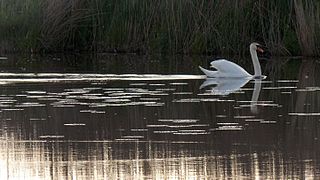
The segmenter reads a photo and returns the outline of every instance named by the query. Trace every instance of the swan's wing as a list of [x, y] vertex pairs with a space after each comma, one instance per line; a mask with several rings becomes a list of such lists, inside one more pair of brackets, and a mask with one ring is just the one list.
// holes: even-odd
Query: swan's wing
[[218, 71], [214, 71], [205, 69], [200, 66], [199, 65], [200, 70], [208, 77], [213, 77], [217, 76]]
[[246, 72], [243, 68], [236, 64], [230, 61], [223, 59], [219, 59], [221, 60], [217, 60], [213, 61], [210, 63], [212, 67], [216, 68], [219, 73], [223, 75], [224, 74], [226, 74], [228, 78], [229, 77], [234, 75], [238, 77], [241, 76], [250, 76], [250, 74]]

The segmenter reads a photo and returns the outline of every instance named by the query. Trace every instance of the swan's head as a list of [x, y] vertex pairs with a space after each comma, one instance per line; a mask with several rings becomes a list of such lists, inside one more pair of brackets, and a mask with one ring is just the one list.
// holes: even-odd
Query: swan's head
[[253, 42], [253, 43], [250, 44], [250, 50], [252, 51], [256, 51], [261, 53], [265, 53], [264, 52], [263, 46], [262, 46], [258, 43]]
[[255, 43], [251, 43], [250, 46], [250, 50], [251, 54], [256, 53], [257, 53], [259, 58], [267, 60], [271, 58], [271, 54], [266, 47], [254, 42]]

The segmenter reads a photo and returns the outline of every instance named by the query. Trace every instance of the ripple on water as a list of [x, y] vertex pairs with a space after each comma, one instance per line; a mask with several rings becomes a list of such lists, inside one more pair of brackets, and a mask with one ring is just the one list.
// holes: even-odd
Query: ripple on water
[[120, 93], [113, 93], [108, 95], [112, 97], [114, 96], [119, 97], [124, 96], [137, 97], [137, 98], [142, 96], [143, 95], [147, 94], [149, 93], [141, 92], [124, 92]]
[[122, 138], [120, 139], [143, 139], [144, 137], [145, 136], [131, 135], [125, 135], [120, 137]]
[[141, 97], [140, 100], [143, 101], [160, 101], [161, 99], [162, 98], [158, 98], [154, 97], [156, 98], [150, 97]]
[[46, 121], [46, 118], [31, 118], [28, 120], [33, 121]]
[[281, 88], [277, 87], [262, 87], [263, 90], [279, 90]]
[[108, 91], [124, 91], [125, 88], [104, 88], [101, 90]]
[[254, 118], [252, 119], [245, 119], [245, 122], [260, 122], [264, 121], [264, 119]]
[[84, 126], [87, 124], [81, 123], [65, 123], [64, 126]]
[[210, 126], [207, 124], [182, 124], [178, 125], [167, 125], [166, 127], [179, 129], [182, 128], [187, 128], [202, 127]]
[[240, 123], [236, 122], [220, 122], [216, 124], [219, 125], [228, 126], [233, 125], [237, 125]]
[[132, 102], [127, 104], [130, 105], [134, 105], [132, 106], [143, 105], [147, 106], [150, 105], [158, 105], [158, 103], [156, 102], [146, 101], [142, 101], [140, 102]]
[[167, 84], [157, 83], [154, 83], [150, 84], [147, 85], [151, 86], [165, 86]]
[[75, 106], [76, 105], [66, 104], [52, 104], [51, 103], [52, 107], [57, 108], [74, 108]]
[[133, 129], [129, 129], [133, 132], [147, 132], [148, 130], [149, 129], [141, 128], [131, 128]]
[[252, 103], [252, 102], [264, 104], [262, 103], [272, 103], [275, 101], [258, 101], [244, 100], [240, 100], [236, 102], [241, 103]]
[[161, 107], [165, 105], [165, 103], [154, 103], [152, 104], [145, 104], [145, 106], [150, 107]]
[[169, 83], [170, 85], [177, 86], [184, 86], [190, 84], [186, 82], [172, 82], [174, 83]]
[[306, 87], [302, 89], [296, 89], [297, 92], [310, 92], [319, 91], [320, 89], [320, 87]]
[[179, 103], [199, 103], [201, 100], [197, 98], [188, 98], [184, 99], [176, 99], [172, 100], [172, 102]]
[[109, 94], [120, 93], [124, 93], [124, 91], [104, 91], [104, 94], [111, 95]]
[[153, 128], [159, 128], [168, 127], [168, 125], [164, 124], [147, 124], [146, 127]]
[[300, 81], [298, 80], [277, 80], [278, 83], [292, 83], [293, 82], [294, 83], [298, 83]]
[[244, 119], [255, 118], [255, 116], [248, 116], [242, 115], [244, 116], [239, 115], [238, 116], [234, 116], [235, 119]]
[[125, 106], [129, 106], [125, 103], [88, 103], [88, 105], [87, 103], [88, 107], [93, 108], [97, 108], [102, 107], [100, 108], [105, 107], [116, 107]]
[[26, 93], [31, 94], [45, 94], [48, 92], [44, 91], [26, 91]]
[[83, 90], [87, 90], [91, 91], [96, 90], [101, 90], [103, 88], [99, 87], [85, 87], [87, 88], [83, 88]]
[[151, 93], [148, 95], [153, 96], [168, 96], [170, 94], [166, 93]]
[[297, 89], [297, 86], [280, 86], [279, 89]]
[[6, 102], [6, 104], [0, 103], [0, 108], [8, 108], [13, 106], [11, 104], [7, 104]]
[[320, 116], [320, 113], [318, 112], [290, 112], [292, 113], [288, 113], [288, 115], [293, 116]]
[[240, 108], [244, 108], [249, 107], [256, 106], [271, 107], [275, 107], [279, 108], [283, 106], [282, 105], [269, 103], [258, 103], [256, 104], [249, 104], [239, 105]]
[[207, 135], [211, 133], [205, 130], [197, 130], [189, 129], [187, 130], [178, 130], [178, 132], [175, 132], [172, 134], [177, 135]]
[[192, 92], [173, 92], [174, 95], [192, 95], [194, 93]]
[[273, 124], [277, 123], [277, 121], [269, 120], [263, 120], [259, 122], [262, 124]]
[[177, 130], [154, 130], [153, 133], [158, 134], [172, 134], [178, 132]]
[[69, 95], [74, 94], [83, 94], [91, 92], [89, 91], [91, 90], [77, 89], [65, 89], [65, 90]]
[[80, 110], [80, 113], [85, 113], [98, 114], [105, 114], [106, 112], [106, 111], [92, 110]]
[[203, 102], [222, 102], [217, 98], [204, 98], [200, 100]]
[[62, 139], [66, 136], [62, 135], [43, 135], [38, 137], [41, 139]]
[[17, 94], [14, 96], [19, 97], [27, 97], [27, 94]]
[[67, 99], [71, 99], [84, 100], [103, 100], [107, 98], [108, 97], [102, 96], [86, 95], [79, 95], [75, 96], [74, 95], [70, 96], [66, 96]]
[[0, 102], [2, 104], [12, 104], [18, 101], [14, 99], [1, 99]]
[[1, 111], [24, 111], [24, 109], [20, 108], [5, 108], [1, 109]]
[[38, 99], [45, 98], [48, 96], [42, 95], [27, 95], [26, 99], [27, 98], [32, 99]]
[[195, 123], [199, 121], [199, 119], [160, 119], [157, 121], [161, 122], [165, 122], [180, 123]]
[[97, 93], [85, 93], [81, 95], [86, 96], [90, 96], [88, 97], [93, 96], [102, 96], [105, 94]]
[[24, 102], [26, 103], [17, 104], [14, 106], [18, 108], [27, 107], [45, 107], [46, 105], [47, 104], [42, 104], [34, 102]]
[[154, 90], [159, 91], [163, 91], [161, 92], [168, 91], [174, 91], [177, 89], [173, 88], [158, 88]]
[[146, 83], [130, 83], [129, 86], [146, 86], [148, 84]]
[[243, 126], [237, 125], [223, 125], [225, 126], [221, 126], [217, 128], [216, 128], [212, 130], [219, 131], [239, 131], [243, 130]]
[[102, 102], [111, 103], [120, 103], [127, 102], [131, 102], [131, 99], [117, 98], [107, 98], [109, 99], [106, 99]]
[[135, 138], [130, 139], [132, 138], [116, 138], [115, 141], [125, 142], [129, 141], [130, 142], [135, 141], [139, 141], [139, 139]]

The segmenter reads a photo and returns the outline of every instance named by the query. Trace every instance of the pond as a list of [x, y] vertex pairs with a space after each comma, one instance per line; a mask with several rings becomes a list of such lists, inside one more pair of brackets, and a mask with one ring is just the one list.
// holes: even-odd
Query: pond
[[[263, 80], [241, 80], [207, 79], [200, 72], [198, 65], [207, 66], [209, 57], [172, 57], [101, 54], [97, 55], [76, 55], [70, 56], [54, 55], [43, 57], [10, 56], [0, 61], [0, 147], [0, 179], [226, 179], [230, 178], [265, 179], [301, 179], [314, 178], [320, 176], [320, 70], [320, 60], [314, 59], [275, 58], [261, 62], [263, 73], [267, 78]], [[244, 62], [240, 65], [252, 72], [251, 62]]]

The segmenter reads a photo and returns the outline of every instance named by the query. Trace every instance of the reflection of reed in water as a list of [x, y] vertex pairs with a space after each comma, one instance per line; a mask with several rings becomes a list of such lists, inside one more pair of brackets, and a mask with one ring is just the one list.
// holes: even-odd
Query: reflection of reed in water
[[273, 80], [277, 79], [281, 77], [281, 73], [283, 73], [283, 68], [287, 66], [290, 59], [276, 58], [272, 58], [272, 60], [265, 62], [264, 73], [262, 73], [267, 75], [269, 79], [273, 79]]
[[[214, 145], [192, 144], [157, 143], [145, 142], [147, 143], [129, 142], [120, 143], [112, 142], [18, 142], [10, 141], [6, 142], [2, 141], [0, 153], [0, 178], [5, 179], [115, 179], [221, 179], [234, 178], [263, 179], [294, 179], [298, 177], [311, 178], [315, 177], [319, 172], [313, 163], [306, 161], [301, 161], [301, 156], [295, 154], [290, 158], [286, 158], [280, 153], [269, 149], [271, 153], [266, 153], [263, 151], [250, 151], [246, 148], [245, 152], [237, 150], [216, 151]], [[301, 166], [297, 167], [299, 163]]]
[[[298, 89], [302, 89], [310, 87], [319, 87], [320, 85], [320, 71], [318, 70], [320, 67], [320, 63], [314, 60], [305, 60], [301, 63], [298, 79], [299, 77]], [[297, 94], [297, 98], [295, 107], [295, 111], [298, 112], [303, 112], [307, 111], [312, 112], [319, 111], [318, 107], [316, 106], [320, 100], [320, 96], [317, 96], [317, 93], [310, 91], [299, 91]], [[309, 104], [313, 104], [307, 108], [304, 106], [307, 105]]]
[[287, 132], [287, 138], [295, 138], [298, 134], [301, 139], [297, 139], [298, 143], [304, 145], [311, 145], [315, 143], [320, 136], [318, 131], [320, 127], [318, 122], [319, 118], [318, 114], [320, 108], [319, 104], [320, 100], [320, 95], [318, 90], [320, 85], [320, 71], [318, 70], [320, 66], [318, 61], [308, 59], [302, 61], [300, 68], [298, 79], [299, 79], [298, 88], [295, 93], [296, 99], [292, 107], [293, 111], [292, 116], [290, 120], [290, 131]]

